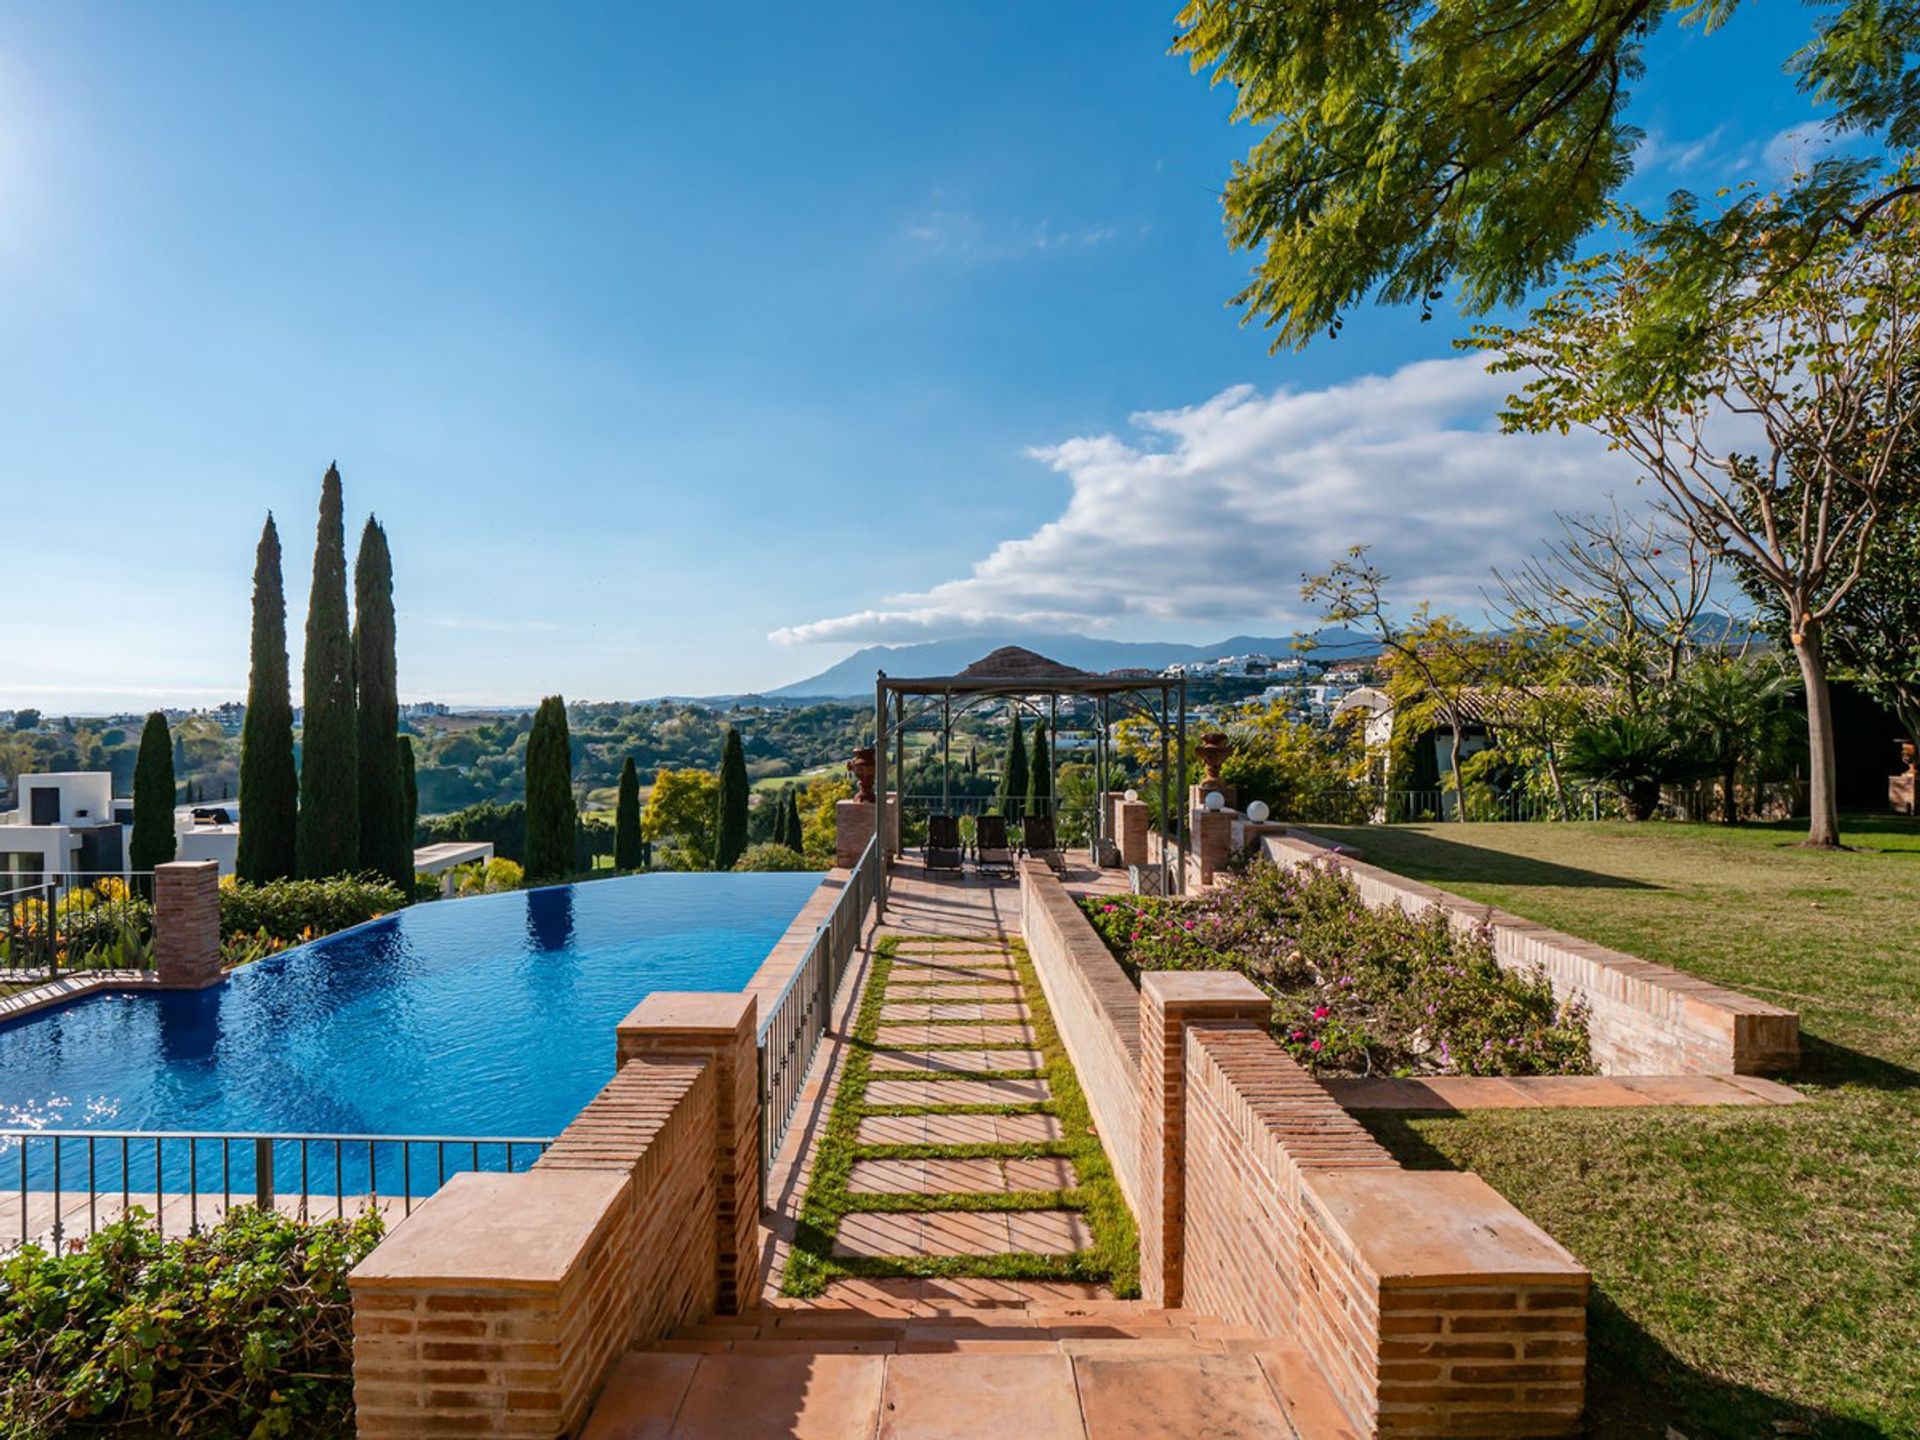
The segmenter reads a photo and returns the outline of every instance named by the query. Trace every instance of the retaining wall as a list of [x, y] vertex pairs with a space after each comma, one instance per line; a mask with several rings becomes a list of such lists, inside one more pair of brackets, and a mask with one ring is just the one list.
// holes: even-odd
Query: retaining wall
[[1284, 836], [1263, 836], [1267, 856], [1284, 867], [1317, 861], [1339, 864], [1352, 879], [1362, 898], [1374, 908], [1397, 906], [1411, 913], [1438, 908], [1462, 931], [1489, 930], [1495, 959], [1509, 971], [1545, 970], [1561, 1000], [1582, 999], [1589, 1008], [1592, 1056], [1604, 1074], [1769, 1074], [1794, 1070], [1799, 1062], [1798, 1014], [1678, 971], [1590, 942], [1376, 867], [1305, 832], [1293, 830]]

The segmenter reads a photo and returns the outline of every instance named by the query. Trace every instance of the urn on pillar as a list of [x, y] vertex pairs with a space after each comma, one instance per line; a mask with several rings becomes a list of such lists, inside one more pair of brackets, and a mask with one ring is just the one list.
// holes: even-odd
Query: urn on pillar
[[873, 746], [857, 748], [847, 766], [856, 786], [856, 800], [871, 804], [875, 800], [874, 785], [876, 770], [876, 753]]
[[1204, 779], [1210, 786], [1217, 786], [1221, 781], [1221, 768], [1231, 752], [1231, 743], [1226, 733], [1214, 732], [1202, 736], [1197, 747], [1197, 754], [1204, 768]]

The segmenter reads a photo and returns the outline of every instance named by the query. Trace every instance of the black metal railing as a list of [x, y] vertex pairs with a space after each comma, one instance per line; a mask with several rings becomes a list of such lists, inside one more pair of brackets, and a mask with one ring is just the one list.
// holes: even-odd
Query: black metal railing
[[527, 1169], [552, 1142], [549, 1138], [175, 1132], [70, 1131], [11, 1129], [0, 1132], [0, 1253], [35, 1242], [60, 1247], [138, 1209], [163, 1233], [198, 1230], [238, 1203], [275, 1208], [308, 1219], [361, 1213], [370, 1207], [403, 1214], [462, 1171], [518, 1172]]
[[801, 962], [763, 1016], [758, 1031], [762, 1176], [770, 1170], [798, 1107], [805, 1077], [829, 1022], [833, 1001], [859, 943], [868, 916], [879, 899], [882, 861], [876, 836], [861, 854], [825, 922], [816, 931]]
[[105, 969], [129, 970], [151, 968], [153, 940], [152, 872], [39, 872], [0, 874], [0, 975], [15, 982], [54, 979], [64, 970]]

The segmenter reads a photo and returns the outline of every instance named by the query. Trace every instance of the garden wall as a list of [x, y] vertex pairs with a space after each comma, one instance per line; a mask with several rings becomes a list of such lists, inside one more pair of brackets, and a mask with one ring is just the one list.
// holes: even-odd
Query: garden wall
[[1027, 860], [1021, 863], [1022, 928], [1026, 946], [1064, 1046], [1080, 1077], [1092, 1113], [1122, 1189], [1137, 1214], [1140, 1204], [1138, 1079], [1140, 1071], [1138, 992], [1074, 901], [1043, 861]]
[[1603, 1074], [1768, 1074], [1794, 1070], [1799, 1062], [1798, 1014], [1661, 965], [1581, 939], [1368, 864], [1305, 832], [1291, 829], [1286, 836], [1264, 836], [1262, 843], [1269, 858], [1282, 867], [1329, 860], [1346, 870], [1364, 900], [1377, 909], [1395, 905], [1413, 914], [1437, 907], [1463, 932], [1489, 926], [1496, 961], [1511, 971], [1545, 970], [1561, 1000], [1580, 999], [1588, 1005], [1592, 1056]]

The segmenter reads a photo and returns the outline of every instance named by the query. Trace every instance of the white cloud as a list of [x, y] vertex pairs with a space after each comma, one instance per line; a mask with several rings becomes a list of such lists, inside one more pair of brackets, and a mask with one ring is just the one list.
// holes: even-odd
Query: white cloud
[[1720, 125], [1704, 135], [1690, 139], [1675, 138], [1656, 128], [1648, 131], [1632, 154], [1636, 168], [1642, 172], [1656, 168], [1665, 170], [1675, 175], [1683, 175], [1698, 169], [1707, 161], [1721, 155], [1726, 126]]
[[1589, 509], [1632, 487], [1633, 471], [1589, 436], [1502, 436], [1494, 418], [1515, 377], [1487, 374], [1479, 357], [1423, 362], [1319, 390], [1262, 392], [1237, 386], [1195, 406], [1135, 415], [1136, 440], [1109, 434], [1073, 438], [1029, 452], [1068, 481], [1066, 509], [1029, 536], [1004, 542], [966, 574], [921, 592], [889, 596], [873, 608], [778, 629], [771, 638], [788, 644], [893, 642], [981, 632], [1070, 630], [1158, 637], [1181, 627], [1297, 626], [1311, 619], [1297, 596], [1302, 572], [1320, 570], [1352, 544], [1368, 543], [1402, 595], [1472, 611], [1492, 566], [1512, 564], [1550, 531], [1555, 510]]
[[1106, 222], [1063, 226], [1047, 218], [1034, 222], [1016, 220], [984, 221], [969, 209], [946, 204], [936, 195], [934, 204], [905, 227], [906, 238], [922, 254], [976, 263], [1009, 261], [1042, 254], [1085, 251], [1108, 244], [1119, 236], [1117, 227]]
[[1762, 156], [1767, 170], [1775, 176], [1784, 177], [1804, 171], [1821, 158], [1834, 142], [1834, 137], [1821, 121], [1809, 121], [1784, 129], [1773, 136], [1763, 145]]

